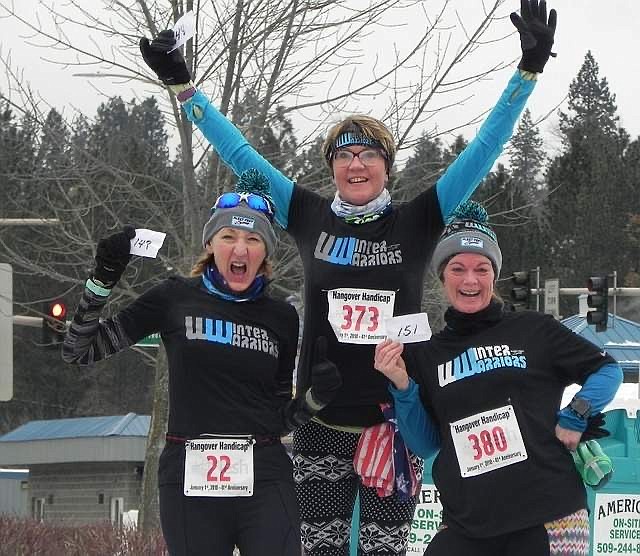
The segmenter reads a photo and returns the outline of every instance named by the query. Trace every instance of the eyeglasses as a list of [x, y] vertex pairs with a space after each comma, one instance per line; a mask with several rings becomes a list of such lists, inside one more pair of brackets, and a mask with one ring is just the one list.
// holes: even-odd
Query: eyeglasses
[[266, 215], [271, 221], [274, 216], [274, 212], [270, 202], [265, 198], [259, 195], [252, 193], [244, 193], [228, 192], [219, 196], [211, 209], [210, 214], [219, 208], [225, 209], [238, 207], [243, 202], [250, 208]]
[[366, 149], [357, 153], [344, 149], [346, 150], [336, 150], [333, 156], [333, 159], [337, 167], [346, 167], [350, 165], [356, 156], [364, 166], [373, 166], [381, 160], [386, 158], [381, 151], [374, 149]]

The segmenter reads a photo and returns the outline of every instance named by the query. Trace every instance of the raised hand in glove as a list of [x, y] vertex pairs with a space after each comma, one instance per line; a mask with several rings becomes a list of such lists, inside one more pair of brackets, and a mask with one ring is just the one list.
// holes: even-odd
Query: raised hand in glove
[[314, 348], [314, 357], [311, 369], [311, 395], [314, 401], [321, 405], [325, 406], [333, 400], [342, 383], [341, 375], [335, 364], [326, 358], [327, 346], [327, 340], [323, 335], [317, 338]]
[[122, 231], [116, 233], [106, 238], [99, 240], [97, 247], [95, 258], [95, 267], [91, 277], [98, 281], [101, 285], [107, 288], [112, 288], [119, 280], [131, 258], [130, 251], [130, 240], [134, 238], [136, 234], [133, 226], [128, 225], [123, 227]]
[[557, 20], [557, 14], [555, 10], [551, 9], [547, 20], [547, 9], [545, 0], [521, 0], [520, 16], [515, 12], [510, 13], [510, 18], [520, 35], [522, 55], [518, 68], [530, 72], [541, 73], [550, 56], [556, 56], [551, 51], [553, 43]]
[[590, 440], [603, 438], [609, 436], [610, 432], [604, 428], [605, 422], [604, 413], [598, 412], [587, 419], [587, 427], [583, 433], [581, 438], [581, 442]]
[[164, 30], [155, 38], [151, 42], [145, 37], [141, 38], [139, 44], [143, 59], [150, 69], [152, 69], [163, 83], [167, 85], [186, 84], [192, 79], [183, 56], [179, 48], [169, 52], [175, 45], [175, 36], [173, 30]]

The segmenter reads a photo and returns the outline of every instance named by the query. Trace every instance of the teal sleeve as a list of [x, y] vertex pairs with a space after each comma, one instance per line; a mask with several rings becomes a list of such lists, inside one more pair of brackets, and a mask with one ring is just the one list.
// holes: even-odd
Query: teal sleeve
[[437, 427], [425, 409], [419, 396], [419, 388], [413, 380], [409, 378], [409, 388], [403, 391], [396, 389], [391, 383], [389, 389], [394, 399], [395, 413], [399, 429], [405, 443], [412, 452], [423, 458], [427, 458], [434, 454], [440, 447], [440, 439]]
[[536, 80], [527, 80], [522, 77], [520, 70], [517, 70], [509, 82], [501, 97], [484, 122], [476, 136], [458, 156], [436, 183], [436, 190], [444, 222], [447, 222], [451, 214], [459, 204], [467, 200], [473, 193], [478, 185], [486, 176], [501, 153], [505, 144], [511, 137], [515, 124], [535, 86]]
[[[613, 399], [623, 379], [623, 373], [619, 363], [608, 363], [599, 368], [596, 372], [591, 374], [585, 381], [582, 387], [574, 396], [591, 402], [591, 414], [595, 414], [602, 411], [607, 404]], [[568, 407], [564, 407], [558, 414], [558, 424], [563, 428], [576, 431], [584, 431], [587, 426], [587, 421], [582, 419], [574, 413]]]
[[199, 89], [192, 97], [182, 105], [188, 119], [195, 124], [207, 140], [211, 144], [225, 164], [230, 167], [237, 176], [246, 170], [254, 168], [266, 175], [270, 182], [273, 197], [276, 207], [276, 220], [282, 228], [287, 229], [289, 206], [293, 191], [294, 183], [271, 164], [254, 149], [234, 124], [227, 119], [209, 100]]

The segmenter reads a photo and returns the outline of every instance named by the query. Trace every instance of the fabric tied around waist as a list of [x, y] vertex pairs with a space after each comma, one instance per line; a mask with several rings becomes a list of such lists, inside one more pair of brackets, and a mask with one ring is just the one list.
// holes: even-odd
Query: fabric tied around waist
[[410, 455], [398, 428], [394, 408], [390, 403], [379, 404], [384, 416], [385, 422], [364, 429], [360, 437], [355, 453], [353, 462], [356, 473], [360, 476], [363, 485], [375, 488], [379, 497], [384, 497], [395, 494], [400, 501], [406, 501], [419, 492], [420, 485], [410, 459]]

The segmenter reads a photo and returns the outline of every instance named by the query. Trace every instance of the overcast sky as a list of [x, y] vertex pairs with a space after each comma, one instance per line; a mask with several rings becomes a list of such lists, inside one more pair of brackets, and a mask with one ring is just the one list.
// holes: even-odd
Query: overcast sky
[[[640, 19], [640, 2], [631, 0], [549, 0], [549, 6], [558, 10], [558, 27], [554, 49], [559, 55], [550, 61], [528, 105], [536, 120], [564, 101], [570, 82], [576, 77], [587, 51], [591, 50], [600, 68], [600, 75], [608, 80], [611, 92], [615, 94], [621, 123], [634, 138], [640, 134], [640, 105], [638, 101], [640, 72], [640, 33], [638, 26]], [[48, 103], [69, 115], [76, 108], [92, 116], [98, 104], [105, 100], [81, 77], [73, 77], [70, 69], [66, 70], [47, 62], [48, 52], [25, 43], [25, 30], [18, 22], [0, 18], [0, 42], [3, 57], [10, 52], [13, 65], [23, 69], [23, 80], [29, 83]], [[514, 66], [473, 87], [473, 98], [458, 109], [433, 119], [430, 125], [445, 129], [466, 121], [467, 113], [470, 117], [492, 106], [513, 70]], [[368, 48], [382, 56], [391, 49], [392, 42], [402, 44], [403, 36], [411, 36], [415, 31], [408, 22], [407, 27], [376, 34]], [[513, 60], [518, 56], [519, 44], [515, 35], [486, 49], [486, 57], [497, 60]], [[101, 80], [101, 87], [108, 94], [119, 94], [126, 99], [133, 96], [132, 86], [121, 83], [109, 84]], [[463, 14], [468, 15], [481, 6], [481, 0], [452, 0], [452, 4]], [[553, 115], [540, 125], [549, 146], [553, 150], [554, 137], [552, 131], [558, 119]], [[26, 13], [33, 12], [37, 0], [16, 0], [15, 4]], [[496, 36], [510, 32], [511, 24], [507, 19], [496, 26]], [[519, 0], [506, 1], [504, 14], [519, 8]], [[305, 127], [305, 120], [294, 116], [294, 123], [301, 134]], [[462, 129], [464, 136], [470, 139], [477, 125]], [[10, 4], [12, 0], [0, 0], [0, 16], [5, 12], [1, 6]], [[0, 80], [0, 91], [5, 92], [5, 82]], [[429, 9], [433, 2], [425, 0], [424, 7]], [[363, 110], [358, 106], [350, 107], [350, 111]], [[63, 4], [63, 0], [54, 0], [55, 5]]]

